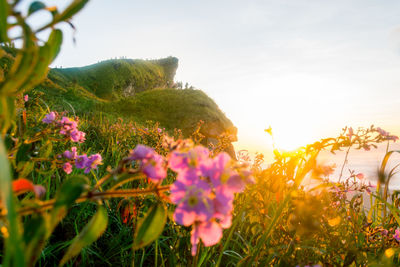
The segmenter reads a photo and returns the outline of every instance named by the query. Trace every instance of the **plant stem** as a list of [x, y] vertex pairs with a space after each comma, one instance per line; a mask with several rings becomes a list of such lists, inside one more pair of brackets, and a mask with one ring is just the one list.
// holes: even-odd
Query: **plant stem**
[[351, 148], [351, 147], [350, 145], [346, 152], [345, 157], [341, 170], [340, 174], [339, 179], [338, 181], [340, 182], [342, 177], [344, 168], [347, 163], [348, 155]]
[[[162, 192], [170, 190], [170, 185], [166, 185], [164, 186], [157, 187], [146, 189], [124, 189], [112, 191], [98, 192], [90, 192], [84, 194], [75, 201], [75, 203], [81, 203], [90, 200], [97, 200], [101, 199], [101, 200], [113, 198], [126, 197], [133, 197], [138, 196], [153, 195], [151, 194], [157, 195]], [[21, 208], [17, 211], [20, 215], [25, 216], [23, 215], [28, 215], [34, 212], [41, 212], [50, 209], [55, 205], [56, 199], [52, 199], [50, 200], [42, 202], [39, 207], [27, 207]], [[0, 220], [7, 215], [2, 214], [5, 212], [0, 212]]]

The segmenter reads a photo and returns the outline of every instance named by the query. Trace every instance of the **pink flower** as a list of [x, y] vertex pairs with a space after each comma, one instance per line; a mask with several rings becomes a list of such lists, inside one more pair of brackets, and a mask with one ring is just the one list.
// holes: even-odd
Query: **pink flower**
[[384, 136], [384, 137], [389, 135], [389, 133], [379, 127], [378, 126], [377, 131], [380, 135]]
[[75, 160], [77, 157], [77, 149], [76, 147], [72, 147], [71, 150], [72, 151], [66, 150], [63, 154], [63, 155], [65, 158]]
[[65, 173], [70, 174], [72, 171], [72, 165], [68, 162], [66, 162], [63, 166], [63, 171], [64, 169]]
[[397, 240], [399, 243], [400, 241], [400, 230], [398, 229], [396, 229], [395, 231], [395, 235], [394, 233], [393, 238]]
[[25, 96], [24, 94], [24, 101], [27, 102], [28, 102], [29, 98], [30, 97], [26, 94]]
[[91, 169], [96, 169], [98, 165], [101, 165], [102, 163], [102, 158], [100, 154], [94, 154], [87, 158], [87, 159], [84, 163], [85, 170], [84, 173], [89, 173]]
[[239, 165], [233, 162], [227, 153], [219, 153], [215, 158], [210, 158], [208, 149], [200, 146], [198, 146], [186, 152], [182, 152], [174, 151], [169, 158], [169, 167], [177, 173], [177, 179], [171, 187], [171, 201], [177, 205], [174, 215], [174, 218], [177, 223], [187, 226], [193, 225], [191, 240], [192, 246], [192, 255], [196, 254], [198, 242], [202, 241], [205, 246], [211, 246], [219, 242], [222, 236], [222, 229], [230, 227], [232, 220], [232, 215], [234, 194], [242, 191], [247, 183], [252, 182], [251, 172], [243, 165]]
[[75, 164], [76, 168], [81, 169], [85, 168], [86, 166], [86, 164], [88, 160], [88, 158], [86, 154], [82, 155], [77, 156], [76, 161], [75, 159]]
[[188, 226], [192, 225], [196, 221], [204, 221], [209, 220], [212, 216], [214, 211], [212, 206], [211, 197], [210, 199], [211, 190], [210, 186], [204, 181], [198, 180], [195, 184], [187, 185], [177, 180], [171, 187], [171, 201], [178, 205], [175, 211], [174, 216], [174, 220], [178, 223], [183, 225]]
[[164, 166], [164, 158], [156, 153], [153, 149], [143, 145], [137, 145], [133, 151], [132, 150], [129, 156], [129, 159], [139, 161], [140, 168], [143, 173], [154, 182], [159, 182], [163, 180], [166, 176], [167, 172]]
[[51, 112], [47, 114], [46, 113], [45, 118], [42, 119], [42, 122], [48, 124], [53, 123], [56, 118], [56, 114], [55, 112]]
[[62, 118], [58, 123], [61, 127], [60, 134], [66, 135], [73, 131], [77, 129], [77, 123], [73, 120], [72, 120], [67, 117], [62, 117]]
[[351, 127], [348, 128], [348, 133], [345, 135], [349, 137], [350, 140], [354, 134], [353, 128]]
[[152, 158], [147, 160], [148, 159], [142, 160], [142, 172], [154, 182], [159, 182], [166, 177], [167, 173], [165, 168], [164, 167], [164, 161], [163, 157], [157, 154], [154, 154]]
[[356, 176], [356, 178], [360, 179], [360, 180], [364, 179], [364, 174], [362, 173], [358, 173]]
[[196, 255], [197, 251], [197, 245], [200, 240], [200, 238], [206, 247], [216, 245], [222, 237], [222, 228], [214, 221], [208, 221], [206, 222], [202, 222], [195, 224], [191, 232], [191, 240], [192, 248], [191, 252], [193, 256]]
[[129, 156], [131, 160], [138, 160], [149, 159], [155, 153], [153, 149], [149, 147], [139, 144], [139, 146], [138, 144], [132, 152], [131, 150], [130, 156]]
[[71, 131], [70, 136], [71, 140], [75, 142], [78, 142], [83, 143], [85, 140], [85, 136], [86, 134], [84, 132], [76, 130], [72, 130], [74, 131]]

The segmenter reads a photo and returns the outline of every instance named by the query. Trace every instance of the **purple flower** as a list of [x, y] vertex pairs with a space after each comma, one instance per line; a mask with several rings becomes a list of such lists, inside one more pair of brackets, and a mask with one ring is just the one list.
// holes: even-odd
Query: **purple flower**
[[85, 169], [84, 173], [89, 173], [91, 169], [96, 169], [98, 165], [101, 165], [102, 163], [102, 158], [100, 154], [94, 154], [87, 158], [84, 165]]
[[73, 131], [77, 129], [77, 123], [73, 120], [72, 120], [67, 117], [62, 117], [62, 118], [58, 123], [61, 127], [60, 134], [66, 135]]
[[68, 159], [75, 160], [77, 157], [77, 148], [75, 147], [71, 147], [71, 151], [67, 150], [63, 153], [63, 156]]
[[56, 118], [56, 114], [55, 112], [51, 112], [47, 114], [46, 113], [45, 118], [42, 119], [42, 122], [48, 124], [53, 123]]
[[209, 160], [209, 151], [207, 148], [200, 146], [196, 146], [196, 147], [192, 149], [187, 152], [179, 152], [175, 151], [170, 155], [169, 162], [169, 167], [173, 170], [177, 172], [195, 168]]
[[164, 158], [156, 153], [153, 149], [143, 145], [137, 145], [133, 151], [132, 150], [129, 156], [129, 159], [136, 160], [140, 162], [140, 168], [143, 173], [154, 182], [159, 182], [167, 176], [167, 172], [164, 166]]
[[156, 152], [151, 148], [140, 144], [135, 147], [135, 149], [130, 153], [129, 158], [132, 160], [139, 160], [148, 159]]
[[170, 154], [169, 161], [169, 166], [173, 171], [177, 172], [177, 179], [171, 187], [171, 193], [170, 197], [171, 201], [177, 205], [174, 215], [174, 220], [178, 223], [187, 226], [193, 225], [191, 240], [192, 246], [192, 254], [196, 255], [197, 245], [201, 239], [205, 246], [211, 246], [219, 242], [222, 236], [222, 229], [230, 227], [232, 220], [232, 215], [234, 194], [242, 191], [247, 183], [252, 182], [251, 172], [247, 169], [245, 165], [240, 165], [233, 162], [227, 153], [219, 153], [215, 158], [210, 158], [209, 150], [201, 146], [197, 146], [189, 151], [175, 151]]
[[394, 233], [393, 238], [397, 240], [399, 243], [400, 241], [400, 230], [398, 229], [396, 229], [395, 231], [395, 235]]
[[87, 135], [83, 132], [78, 130], [73, 130], [72, 132], [71, 130], [70, 136], [71, 140], [75, 142], [78, 142], [83, 143], [85, 140], [85, 135]]
[[63, 166], [63, 171], [64, 169], [65, 173], [70, 174], [72, 171], [72, 165], [68, 162], [66, 162]]
[[177, 180], [171, 187], [171, 201], [178, 205], [175, 211], [174, 216], [174, 220], [178, 223], [183, 225], [188, 226], [192, 224], [196, 221], [204, 221], [209, 220], [212, 216], [214, 211], [213, 210], [212, 202], [210, 197], [211, 189], [209, 185], [205, 181], [198, 180], [196, 184], [187, 185]]
[[165, 178], [167, 174], [166, 170], [164, 167], [164, 161], [163, 157], [157, 154], [154, 154], [152, 158], [148, 159], [142, 160], [142, 172], [147, 176], [154, 182], [158, 182]]
[[85, 168], [86, 166], [86, 164], [88, 160], [88, 158], [86, 154], [82, 155], [77, 156], [76, 161], [75, 159], [75, 164], [76, 168], [81, 169]]

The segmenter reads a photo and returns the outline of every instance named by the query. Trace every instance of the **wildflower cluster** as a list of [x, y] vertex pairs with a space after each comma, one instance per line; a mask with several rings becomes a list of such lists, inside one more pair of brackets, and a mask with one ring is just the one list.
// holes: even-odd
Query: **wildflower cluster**
[[165, 178], [167, 174], [164, 162], [164, 158], [156, 153], [153, 149], [143, 145], [138, 145], [135, 149], [130, 152], [129, 159], [134, 160], [139, 162], [141, 171], [153, 182], [160, 182]]
[[[85, 140], [85, 133], [78, 130], [78, 126], [76, 121], [64, 116], [58, 120], [59, 114], [53, 111], [45, 115], [45, 116], [42, 120], [43, 123], [51, 125], [58, 130], [58, 133], [65, 136], [70, 140], [74, 142], [83, 143]], [[73, 171], [73, 163], [77, 169], [84, 169], [84, 173], [89, 173], [92, 169], [96, 169], [98, 165], [102, 165], [102, 158], [100, 154], [94, 154], [88, 157], [86, 154], [78, 155], [76, 147], [72, 147], [71, 151], [67, 150], [62, 155], [65, 159], [70, 160], [63, 164], [63, 169], [68, 175]]]
[[242, 191], [247, 183], [252, 182], [251, 173], [242, 165], [235, 165], [232, 161], [229, 155], [223, 152], [218, 154], [216, 157], [210, 159], [209, 150], [201, 146], [197, 146], [185, 152], [175, 151], [170, 154], [169, 161], [169, 166], [173, 171], [177, 172], [177, 179], [171, 187], [171, 201], [177, 205], [174, 215], [174, 220], [178, 223], [185, 226], [193, 226], [191, 234], [192, 255], [196, 255], [197, 245], [201, 239], [205, 246], [211, 246], [217, 244], [222, 236], [222, 229], [227, 228], [231, 225], [234, 194]]
[[[78, 155], [76, 147], [71, 147], [71, 151], [67, 150], [63, 153], [63, 157], [72, 161], [77, 169], [84, 169], [84, 173], [89, 173], [92, 169], [96, 169], [98, 165], [102, 165], [102, 158], [100, 154], [94, 154], [88, 157], [86, 154], [80, 155]], [[66, 162], [63, 166], [63, 170], [69, 175], [72, 171], [72, 166], [71, 162]]]
[[85, 133], [77, 129], [77, 122], [69, 118], [64, 116], [59, 120], [57, 120], [58, 114], [55, 112], [51, 112], [47, 114], [46, 114], [44, 118], [43, 117], [42, 122], [47, 124], [51, 124], [56, 127], [61, 135], [65, 135], [66, 137], [70, 138], [71, 141], [76, 142], [83, 143], [85, 140]]

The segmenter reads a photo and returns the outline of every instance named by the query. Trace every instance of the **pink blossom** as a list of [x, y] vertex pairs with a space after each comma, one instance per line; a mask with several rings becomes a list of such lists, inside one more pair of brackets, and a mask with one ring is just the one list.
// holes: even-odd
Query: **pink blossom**
[[63, 171], [64, 169], [65, 173], [70, 174], [72, 171], [72, 165], [68, 162], [66, 162], [63, 166]]
[[142, 172], [154, 182], [158, 182], [165, 178], [167, 174], [166, 170], [164, 167], [164, 161], [163, 157], [157, 154], [154, 154], [152, 158], [148, 160], [142, 160]]
[[26, 94], [25, 96], [24, 94], [24, 101], [27, 102], [28, 102], [29, 98], [30, 97]]
[[61, 127], [60, 134], [66, 135], [73, 131], [77, 129], [77, 123], [73, 120], [72, 120], [67, 117], [62, 117], [62, 118], [58, 123], [60, 126]]
[[86, 164], [88, 160], [88, 158], [86, 154], [82, 155], [77, 156], [76, 161], [75, 159], [75, 164], [76, 168], [81, 169], [85, 168], [86, 166]]
[[56, 114], [55, 112], [51, 112], [47, 114], [46, 113], [45, 118], [42, 119], [42, 122], [48, 124], [53, 123], [56, 118]]
[[134, 150], [130, 152], [129, 159], [131, 160], [135, 160], [139, 161], [140, 168], [142, 172], [154, 182], [159, 182], [163, 180], [166, 176], [167, 172], [164, 166], [164, 158], [156, 153], [153, 149], [143, 145], [137, 145]]
[[394, 233], [393, 238], [397, 240], [399, 243], [400, 241], [400, 230], [398, 229], [396, 229], [395, 231], [395, 235]]
[[187, 152], [179, 152], [175, 151], [170, 155], [169, 162], [169, 167], [176, 172], [188, 170], [188, 169], [193, 168], [199, 167], [200, 166], [198, 165], [203, 163], [209, 159], [209, 150], [206, 148], [201, 146], [197, 146]]
[[75, 142], [79, 142], [82, 143], [86, 140], [85, 137], [86, 134], [84, 132], [77, 130], [73, 130], [72, 132], [71, 130], [70, 136], [71, 140]]
[[67, 150], [63, 153], [63, 155], [65, 158], [75, 160], [77, 157], [77, 148], [75, 147], [71, 147], [71, 151]]
[[91, 171], [89, 170], [96, 169], [97, 167], [97, 166], [102, 164], [102, 159], [101, 155], [97, 153], [97, 154], [92, 155], [89, 157], [87, 159], [84, 163], [85, 170], [84, 173], [88, 173]]
[[223, 152], [211, 159], [208, 149], [200, 146], [198, 146], [186, 152], [174, 151], [169, 158], [169, 167], [177, 173], [177, 179], [171, 187], [171, 201], [177, 205], [174, 215], [174, 219], [178, 223], [186, 226], [193, 225], [191, 241], [192, 245], [192, 255], [196, 254], [198, 241], [202, 240], [205, 246], [210, 246], [218, 243], [222, 235], [222, 229], [230, 227], [232, 220], [232, 215], [234, 194], [242, 191], [246, 184], [253, 181], [250, 171], [243, 165], [239, 165], [233, 162], [228, 154]]
[[348, 133], [345, 135], [349, 137], [350, 140], [354, 134], [353, 128], [351, 127], [348, 128]]
[[171, 187], [171, 201], [178, 205], [175, 211], [174, 216], [174, 220], [178, 223], [187, 226], [192, 225], [196, 221], [205, 221], [211, 219], [214, 212], [211, 200], [210, 198], [211, 190], [210, 186], [204, 181], [198, 180], [195, 184], [187, 185], [177, 180]]
[[360, 179], [360, 180], [364, 179], [364, 174], [362, 173], [358, 173], [356, 176], [356, 178]]
[[200, 238], [206, 247], [216, 245], [222, 237], [222, 230], [220, 226], [214, 221], [205, 221], [207, 222], [202, 222], [195, 224], [191, 232], [191, 240], [192, 248], [191, 252], [193, 256], [196, 255], [197, 251], [197, 245], [200, 240]]
[[138, 144], [132, 152], [131, 150], [130, 156], [129, 156], [131, 160], [138, 160], [149, 159], [155, 153], [153, 149], [149, 147], [139, 144], [139, 146]]

